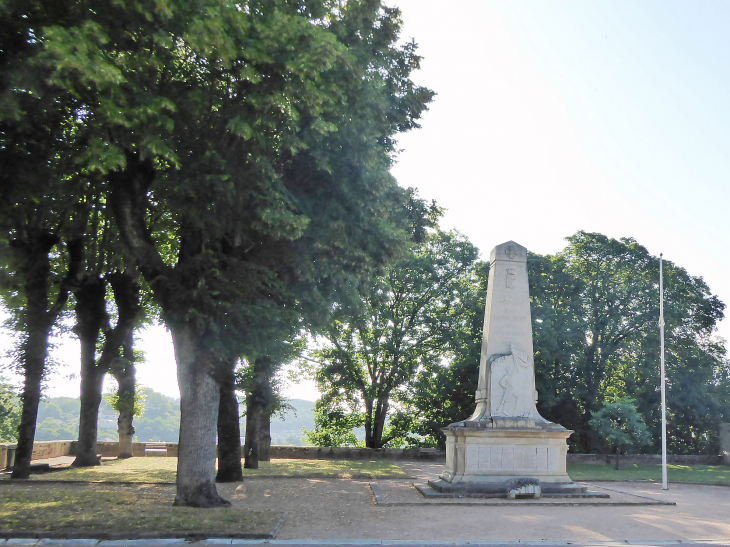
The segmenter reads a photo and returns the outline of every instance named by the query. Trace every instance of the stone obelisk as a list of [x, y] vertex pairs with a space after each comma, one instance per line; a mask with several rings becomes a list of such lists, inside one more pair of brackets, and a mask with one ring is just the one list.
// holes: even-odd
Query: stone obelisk
[[537, 394], [535, 387], [534, 361], [527, 264], [527, 250], [512, 240], [493, 248], [491, 257], [475, 412], [469, 419], [451, 424], [442, 430], [446, 436], [446, 464], [440, 479], [428, 482], [432, 488], [443, 493], [482, 493], [486, 495], [507, 495], [515, 484], [539, 485], [543, 493], [573, 494], [585, 492], [586, 488], [574, 484], [566, 473], [567, 438], [573, 432], [540, 416], [536, 408]]

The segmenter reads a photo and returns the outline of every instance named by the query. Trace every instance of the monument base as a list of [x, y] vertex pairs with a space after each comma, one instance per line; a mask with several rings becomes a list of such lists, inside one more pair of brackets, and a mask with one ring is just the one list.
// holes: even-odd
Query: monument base
[[454, 423], [442, 429], [446, 437], [446, 465], [438, 481], [429, 481], [429, 486], [441, 493], [476, 493], [502, 495], [507, 496], [514, 481], [522, 479], [537, 480], [543, 494], [584, 494], [588, 488], [575, 484], [566, 472], [567, 439], [572, 432], [557, 424], [545, 421], [521, 418], [494, 418], [490, 420], [467, 421]]

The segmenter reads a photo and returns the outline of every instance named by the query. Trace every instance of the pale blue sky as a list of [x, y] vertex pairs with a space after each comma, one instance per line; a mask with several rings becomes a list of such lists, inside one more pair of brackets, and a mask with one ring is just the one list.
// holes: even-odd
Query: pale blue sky
[[[419, 187], [423, 197], [434, 198], [448, 210], [444, 223], [467, 234], [486, 256], [492, 247], [510, 238], [539, 253], [554, 253], [564, 246], [563, 238], [581, 229], [618, 237], [634, 237], [656, 255], [660, 253], [704, 279], [722, 300], [730, 303], [730, 213], [730, 102], [730, 1], [581, 1], [391, 0], [403, 10], [404, 38], [414, 37], [425, 60], [416, 80], [439, 93], [420, 130], [401, 138], [402, 154], [394, 171], [401, 184]], [[730, 338], [727, 319], [720, 332]]]
[[[726, 211], [730, 198], [730, 1], [570, 0], [388, 0], [403, 9], [404, 39], [414, 37], [425, 60], [415, 80], [439, 93], [422, 123], [422, 128], [400, 138], [401, 155], [393, 172], [402, 185], [418, 187], [423, 198], [435, 199], [448, 210], [443, 223], [466, 234], [486, 256], [494, 246], [511, 238], [538, 253], [555, 253], [564, 247], [564, 238], [578, 230], [597, 231], [612, 237], [633, 237], [655, 254], [660, 252], [695, 275], [704, 277], [715, 294], [730, 304], [730, 214]], [[171, 342], [162, 328], [145, 333], [142, 345], [151, 361], [137, 375], [143, 383], [170, 395], [177, 394]], [[67, 365], [51, 378], [49, 394], [78, 396], [78, 381], [63, 378], [78, 371], [77, 344], [69, 342], [55, 355]], [[311, 384], [290, 388], [289, 396], [315, 399]], [[730, 320], [724, 320], [719, 333], [730, 339]]]

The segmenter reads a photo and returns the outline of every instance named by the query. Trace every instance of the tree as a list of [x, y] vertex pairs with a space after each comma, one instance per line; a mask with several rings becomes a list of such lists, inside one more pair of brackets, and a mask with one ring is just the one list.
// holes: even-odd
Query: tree
[[[30, 181], [9, 169], [0, 173], [0, 227], [2, 234], [4, 251], [0, 265], [5, 271], [3, 277], [3, 297], [8, 308], [13, 312], [15, 329], [20, 332], [16, 365], [24, 377], [21, 420], [19, 426], [15, 465], [12, 478], [28, 478], [30, 471], [30, 459], [32, 454], [38, 408], [41, 396], [41, 382], [47, 371], [48, 342], [52, 327], [66, 307], [71, 281], [80, 267], [79, 263], [65, 254], [66, 250], [61, 243], [60, 233], [68, 216], [68, 209], [59, 203], [68, 185], [60, 183], [51, 172], [55, 162], [47, 158], [48, 180], [57, 182], [56, 191], [45, 195], [39, 191], [34, 177], [39, 173], [32, 173]], [[22, 149], [24, 145], [12, 142], [11, 130], [0, 129], [3, 139], [0, 149], [0, 163], [36, 161], [43, 165], [43, 157], [30, 158], [30, 152]], [[18, 161], [15, 154], [28, 156]], [[5, 176], [12, 174], [17, 177], [11, 180]], [[78, 245], [75, 240], [70, 246]], [[73, 195], [67, 197], [72, 202]]]
[[40, 53], [44, 46], [41, 29], [47, 25], [69, 23], [69, 14], [57, 3], [49, 2], [46, 6], [11, 0], [0, 5], [0, 143], [0, 229], [2, 241], [0, 267], [8, 273], [5, 297], [11, 299], [8, 309], [15, 311], [15, 326], [21, 333], [17, 366], [24, 376], [22, 397], [23, 406], [13, 478], [28, 478], [42, 379], [46, 371], [48, 340], [51, 329], [66, 306], [70, 280], [79, 266], [69, 259], [61, 236], [73, 232], [74, 220], [71, 213], [78, 204], [80, 184], [75, 157], [76, 141], [84, 138], [80, 126], [80, 104], [76, 97], [60, 91], [49, 82], [50, 68], [39, 65], [31, 66], [30, 59]]
[[239, 403], [235, 393], [236, 387], [236, 382], [234, 366], [221, 364], [218, 368], [221, 372], [219, 409], [217, 419], [218, 451], [218, 468], [216, 476], [216, 482], [237, 482], [243, 480], [243, 473], [241, 465], [242, 455], [240, 438]]
[[307, 443], [320, 447], [364, 447], [364, 442], [357, 439], [355, 430], [364, 426], [366, 416], [360, 410], [359, 401], [353, 397], [344, 405], [341, 396], [335, 402], [331, 394], [325, 394], [315, 403], [314, 416], [314, 430], [305, 429], [304, 432]]
[[[316, 371], [316, 378], [321, 392], [326, 395], [328, 402], [342, 401], [342, 394], [349, 396], [351, 405], [357, 399], [364, 408], [365, 445], [370, 448], [381, 448], [397, 436], [395, 432], [386, 433], [386, 424], [391, 402], [420, 369], [432, 367], [443, 359], [452, 338], [459, 332], [463, 315], [461, 311], [461, 286], [471, 273], [478, 251], [460, 234], [437, 231], [426, 237], [424, 242], [414, 248], [411, 256], [398, 262], [383, 275], [375, 278], [362, 294], [357, 307], [344, 307], [334, 314], [334, 320], [322, 336], [327, 345], [314, 353], [322, 364]], [[340, 422], [338, 412], [348, 410], [332, 408], [333, 416]]]
[[[135, 374], [135, 363], [137, 359], [132, 348], [132, 333], [129, 333], [128, 338], [123, 343], [122, 356], [112, 362], [111, 371], [117, 383], [116, 388], [110, 393], [105, 394], [103, 400], [110, 407], [119, 413], [117, 421], [118, 449], [117, 457], [122, 459], [132, 457], [132, 444], [136, 430], [133, 424], [133, 419], [143, 417], [148, 389], [140, 388], [136, 385]], [[169, 440], [169, 438], [161, 438], [160, 440]]]
[[[658, 260], [632, 238], [614, 240], [600, 234], [580, 232], [568, 238], [569, 246], [556, 256], [530, 255], [528, 260], [535, 352], [536, 385], [540, 396], [538, 408], [543, 416], [577, 432], [569, 441], [577, 451], [590, 451], [599, 448], [589, 423], [592, 415], [608, 400], [629, 397], [634, 399], [652, 434], [654, 450], [658, 448], [659, 414]], [[722, 318], [723, 303], [713, 295], [702, 279], [690, 276], [684, 269], [666, 261], [665, 266], [665, 310], [667, 350], [667, 374], [670, 379], [668, 398], [672, 423], [670, 441], [678, 452], [708, 450], [716, 443], [717, 420], [730, 411], [722, 406], [720, 393], [727, 388], [727, 364], [722, 343], [712, 337], [717, 321]]]
[[[119, 385], [124, 394], [121, 407], [129, 421], [128, 430], [131, 426], [128, 372], [122, 362], [122, 350], [133, 351], [130, 346], [133, 330], [138, 325], [142, 311], [138, 281], [138, 274], [133, 266], [125, 265], [123, 250], [116, 243], [118, 235], [111, 225], [111, 220], [101, 202], [100, 196], [92, 194], [84, 200], [78, 216], [86, 220], [76, 239], [77, 245], [70, 246], [72, 259], [85, 266], [71, 281], [70, 287], [74, 297], [76, 321], [74, 331], [81, 343], [81, 398], [78, 442], [74, 466], [87, 466], [100, 464], [96, 451], [98, 412], [102, 397], [102, 384], [104, 376], [114, 367], [122, 381]], [[112, 327], [107, 306], [107, 290], [110, 286], [116, 310], [116, 324]], [[122, 448], [131, 456], [131, 438], [128, 433], [119, 438], [126, 443]]]
[[17, 432], [21, 416], [21, 407], [20, 402], [14, 390], [10, 384], [6, 382], [4, 378], [0, 377], [0, 442], [15, 442], [17, 438]]
[[642, 446], [648, 444], [650, 440], [649, 432], [642, 417], [638, 412], [633, 400], [629, 398], [625, 398], [604, 405], [602, 409], [593, 414], [589, 422], [598, 437], [616, 450], [616, 458], [615, 469], [619, 470], [619, 459], [622, 448], [630, 446]]
[[[248, 328], [247, 305], [260, 310], [260, 301], [276, 307], [305, 292], [326, 309], [339, 287], [396, 256], [406, 236], [396, 220], [407, 198], [388, 173], [395, 147], [394, 134], [412, 128], [433, 94], [412, 84], [408, 74], [419, 65], [413, 43], [398, 48], [399, 12], [372, 0], [335, 6], [328, 2], [249, 2], [245, 8], [220, 0], [206, 0], [196, 3], [121, 4], [117, 2], [53, 2], [38, 8], [55, 11], [56, 25], [33, 28], [33, 35], [42, 46], [40, 52], [26, 57], [28, 69], [48, 71], [54, 97], [75, 97], [83, 123], [85, 140], [76, 143], [82, 152], [71, 154], [105, 189], [124, 243], [149, 286], [173, 335], [181, 394], [181, 421], [176, 504], [207, 507], [225, 504], [214, 487], [215, 433], [219, 401], [219, 363], [232, 363], [238, 355], [224, 341]], [[162, 218], [169, 224], [165, 235], [155, 233], [151, 224]]]
[[475, 406], [475, 394], [478, 382], [478, 370], [483, 334], [484, 310], [488, 285], [489, 263], [478, 262], [469, 276], [464, 276], [459, 287], [459, 302], [452, 311], [458, 320], [454, 322], [452, 334], [444, 360], [426, 363], [399, 397], [402, 408], [397, 411], [391, 420], [393, 430], [401, 432], [401, 437], [406, 444], [413, 447], [426, 446], [445, 449], [445, 437], [441, 431], [444, 426], [464, 419], [473, 414]]

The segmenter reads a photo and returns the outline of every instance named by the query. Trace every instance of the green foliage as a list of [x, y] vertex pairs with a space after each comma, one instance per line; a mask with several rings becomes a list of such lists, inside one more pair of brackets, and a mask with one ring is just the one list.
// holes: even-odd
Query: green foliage
[[15, 442], [17, 438], [17, 431], [20, 423], [21, 407], [19, 398], [10, 384], [6, 382], [4, 378], [0, 376], [0, 442]]
[[478, 367], [481, 351], [485, 301], [488, 282], [489, 263], [477, 262], [471, 275], [464, 277], [459, 288], [459, 305], [452, 312], [460, 317], [452, 333], [453, 338], [449, 345], [448, 359], [428, 363], [418, 371], [413, 381], [409, 384], [401, 397], [404, 407], [396, 411], [391, 421], [394, 428], [400, 432], [400, 436], [408, 446], [415, 447], [419, 446], [445, 448], [445, 437], [440, 430], [446, 425], [463, 419], [473, 413], [478, 380]]
[[634, 399], [624, 398], [604, 405], [598, 412], [594, 413], [589, 422], [597, 437], [606, 442], [610, 448], [614, 449], [618, 452], [623, 448], [644, 446], [650, 442], [650, 436], [646, 424], [636, 408]]
[[[471, 282], [477, 251], [462, 235], [438, 231], [426, 235], [421, 243], [414, 246], [409, 256], [398, 262], [381, 276], [374, 277], [361, 291], [359, 301], [349, 306], [341, 306], [335, 310], [332, 322], [322, 335], [327, 344], [315, 353], [316, 361], [322, 363], [315, 371], [319, 389], [324, 394], [322, 405], [336, 415], [331, 421], [336, 424], [348, 423], [339, 416], [347, 410], [340, 404], [346, 400], [354, 421], [363, 413], [366, 446], [379, 448], [391, 442], [403, 443], [409, 424], [399, 417], [389, 424], [391, 399], [405, 403], [407, 399], [407, 387], [419, 370], [436, 368], [460, 342], [467, 319], [463, 311], [463, 286]], [[323, 413], [322, 424], [329, 423]]]
[[[535, 354], [536, 385], [540, 396], [537, 407], [543, 416], [577, 432], [570, 439], [572, 450], [583, 452], [600, 450], [602, 441], [593, 437], [589, 420], [607, 401], [627, 397], [633, 398], [651, 433], [653, 451], [659, 450], [660, 428], [659, 374], [660, 349], [657, 321], [659, 313], [658, 260], [632, 238], [617, 240], [593, 233], [579, 232], [569, 238], [568, 248], [554, 256], [529, 255], [528, 260]], [[730, 417], [730, 374], [723, 342], [713, 337], [717, 322], [722, 318], [724, 306], [700, 278], [690, 276], [683, 268], [665, 260], [664, 265], [668, 420], [669, 447], [672, 453], [717, 453], [718, 423]]]
[[[134, 417], [140, 418], [144, 416], [145, 406], [147, 395], [151, 390], [144, 386], [138, 385], [134, 394]], [[118, 412], [119, 412], [119, 393], [116, 388], [112, 391], [104, 394], [103, 401], [111, 408]]]
[[177, 442], [179, 437], [180, 423], [180, 408], [179, 401], [148, 389], [145, 395], [145, 402], [144, 415], [134, 420], [135, 432], [135, 441], [144, 442], [164, 441], [171, 442]]
[[308, 445], [326, 447], [364, 447], [365, 443], [357, 438], [354, 430], [363, 427], [366, 418], [362, 412], [344, 410], [340, 408], [331, 408], [329, 404], [324, 404], [320, 401], [315, 405], [314, 422], [314, 430], [304, 429], [305, 439]]

